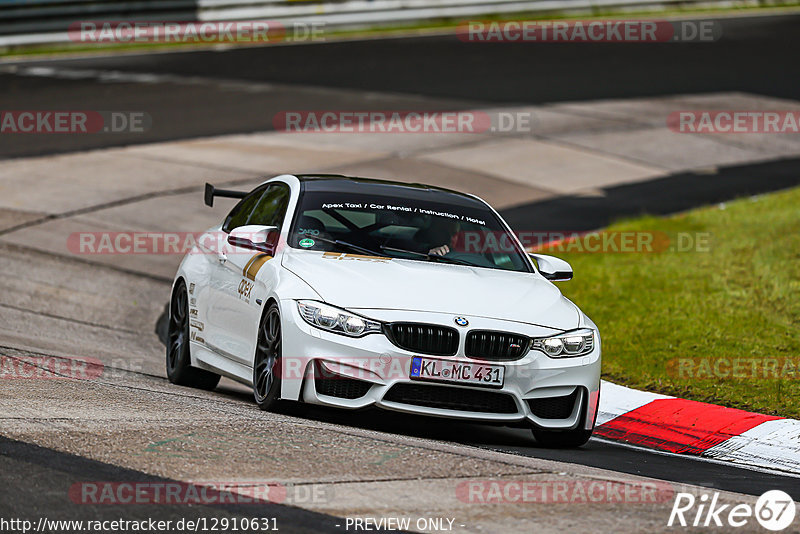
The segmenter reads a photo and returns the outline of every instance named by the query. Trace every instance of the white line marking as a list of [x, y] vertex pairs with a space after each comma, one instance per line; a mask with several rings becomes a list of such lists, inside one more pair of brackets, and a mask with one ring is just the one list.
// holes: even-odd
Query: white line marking
[[757, 466], [750, 465], [721, 460], [700, 456], [672, 453], [673, 452], [652, 449], [629, 443], [598, 437], [593, 437], [590, 439], [608, 444], [664, 456], [676, 457], [695, 461], [711, 463], [752, 471], [779, 476], [791, 477], [800, 479], [800, 473], [787, 472], [785, 471], [776, 472], [776, 469], [769, 469]]
[[789, 419], [780, 419], [764, 422], [737, 436], [731, 438], [705, 451], [704, 455], [709, 457], [736, 463], [744, 463], [777, 470], [800, 473], [800, 421]]

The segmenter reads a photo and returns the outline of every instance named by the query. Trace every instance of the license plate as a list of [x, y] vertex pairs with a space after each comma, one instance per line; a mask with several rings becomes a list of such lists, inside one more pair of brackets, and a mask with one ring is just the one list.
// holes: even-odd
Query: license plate
[[453, 383], [487, 387], [502, 387], [504, 382], [504, 366], [471, 363], [419, 357], [412, 357], [410, 379]]

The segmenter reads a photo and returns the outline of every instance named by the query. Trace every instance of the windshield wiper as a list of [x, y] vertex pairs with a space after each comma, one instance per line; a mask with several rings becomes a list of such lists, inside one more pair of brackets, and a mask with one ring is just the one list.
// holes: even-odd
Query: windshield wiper
[[425, 253], [414, 251], [397, 248], [381, 245], [380, 248], [384, 251], [396, 252], [409, 254], [420, 257], [466, 266], [476, 267], [477, 265], [467, 261], [454, 258], [450, 258], [443, 256], [429, 253]]
[[381, 256], [381, 253], [350, 243], [344, 241], [325, 238], [317, 236], [314, 236], [313, 239], [338, 246], [348, 248], [354, 251], [359, 252], [363, 254], [374, 256]]

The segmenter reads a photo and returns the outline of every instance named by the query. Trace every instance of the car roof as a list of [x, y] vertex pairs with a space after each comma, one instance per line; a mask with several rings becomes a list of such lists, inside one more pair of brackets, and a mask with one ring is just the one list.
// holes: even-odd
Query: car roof
[[336, 174], [298, 174], [294, 175], [304, 186], [304, 190], [315, 191], [353, 191], [355, 185], [371, 185], [410, 190], [419, 192], [426, 191], [435, 191], [453, 194], [473, 200], [478, 200], [476, 196], [454, 190], [425, 184], [403, 182], [379, 179], [347, 176]]

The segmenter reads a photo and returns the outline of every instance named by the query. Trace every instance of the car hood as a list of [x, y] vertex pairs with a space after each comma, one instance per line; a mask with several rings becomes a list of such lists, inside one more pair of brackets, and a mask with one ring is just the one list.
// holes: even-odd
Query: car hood
[[490, 269], [421, 261], [381, 258], [352, 254], [292, 250], [283, 256], [282, 265], [305, 281], [328, 303], [348, 309], [389, 309], [433, 312], [508, 320], [565, 330], [577, 328], [579, 319], [577, 309], [554, 285], [533, 273], [519, 273]]

